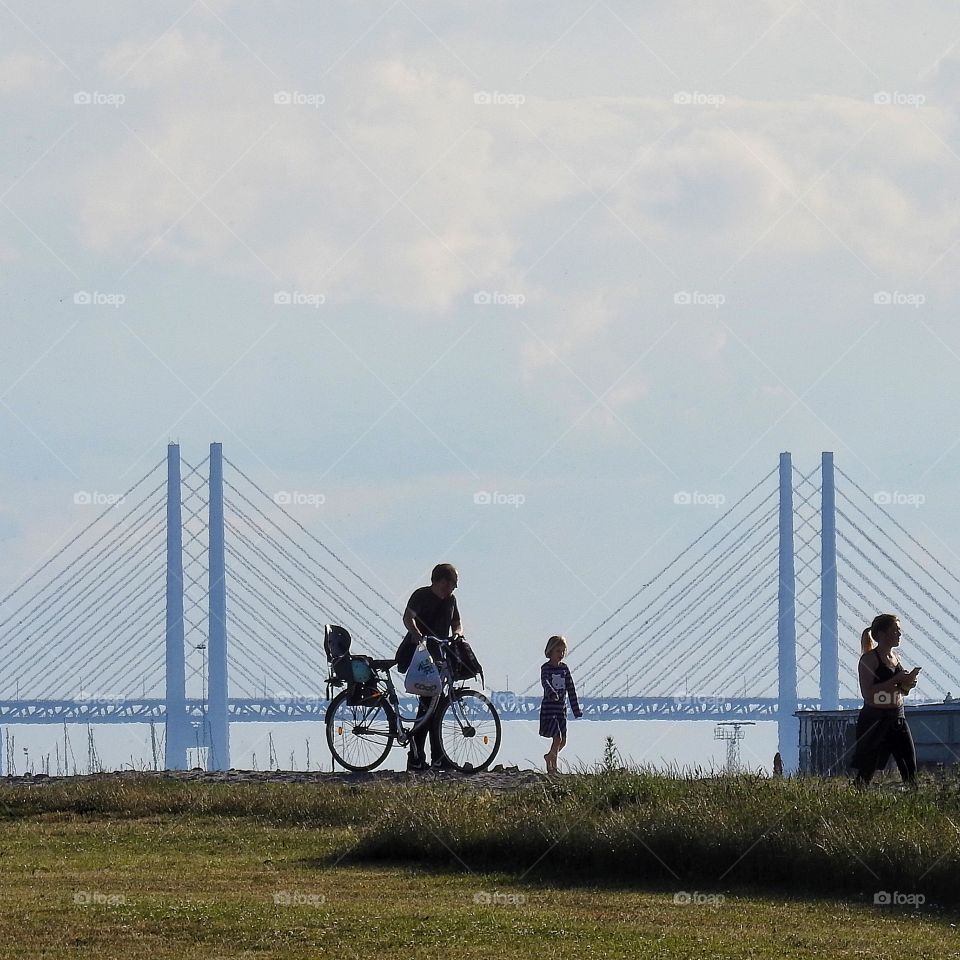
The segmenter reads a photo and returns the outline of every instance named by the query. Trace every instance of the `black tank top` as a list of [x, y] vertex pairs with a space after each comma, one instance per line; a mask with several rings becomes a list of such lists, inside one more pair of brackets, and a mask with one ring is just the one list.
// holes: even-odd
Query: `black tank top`
[[877, 666], [874, 670], [875, 681], [879, 683], [888, 680], [897, 674], [903, 671], [903, 667], [898, 662], [895, 670], [884, 663], [878, 652], [877, 654]]

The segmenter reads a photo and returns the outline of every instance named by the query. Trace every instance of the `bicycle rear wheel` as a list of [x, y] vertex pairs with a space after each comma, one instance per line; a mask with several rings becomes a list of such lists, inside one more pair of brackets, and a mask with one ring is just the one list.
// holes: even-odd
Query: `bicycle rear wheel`
[[392, 747], [394, 739], [394, 726], [383, 702], [370, 706], [351, 706], [348, 702], [348, 691], [343, 691], [331, 701], [326, 714], [326, 733], [329, 749], [336, 762], [350, 771], [365, 771], [373, 769], [383, 762]]
[[476, 691], [465, 689], [453, 689], [437, 719], [439, 737], [445, 758], [452, 766], [463, 772], [485, 770], [498, 754], [501, 741], [501, 722], [496, 710], [487, 697]]

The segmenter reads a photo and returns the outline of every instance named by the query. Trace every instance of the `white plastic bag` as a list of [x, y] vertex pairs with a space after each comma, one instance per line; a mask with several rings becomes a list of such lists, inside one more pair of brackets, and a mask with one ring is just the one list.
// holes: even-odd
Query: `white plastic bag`
[[409, 667], [405, 675], [404, 686], [407, 693], [423, 696], [435, 696], [441, 692], [441, 679], [439, 671], [423, 640], [418, 643]]

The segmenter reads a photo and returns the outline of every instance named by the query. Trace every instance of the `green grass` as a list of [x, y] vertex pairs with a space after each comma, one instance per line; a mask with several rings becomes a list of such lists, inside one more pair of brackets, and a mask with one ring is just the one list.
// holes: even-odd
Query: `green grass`
[[[550, 875], [559, 869], [580, 876], [699, 885], [709, 888], [726, 885], [852, 896], [883, 890], [922, 894], [928, 901], [960, 908], [960, 799], [956, 783], [928, 784], [916, 794], [885, 791], [855, 792], [844, 782], [809, 779], [783, 780], [743, 777], [700, 779], [625, 772], [565, 778], [531, 790], [495, 795], [464, 791], [455, 802], [436, 790], [415, 799], [401, 792], [386, 797], [375, 827], [364, 832], [352, 854], [361, 859], [468, 864], [476, 868], [509, 869], [523, 875]], [[414, 801], [418, 816], [409, 814]]]
[[[811, 894], [829, 890], [826, 873], [795, 885], [812, 892], [804, 898], [747, 875], [707, 883], [631, 869], [629, 857], [615, 852], [634, 829], [672, 830], [685, 842], [712, 834], [695, 819], [709, 813], [722, 815], [712, 832], [725, 856], [746, 838], [750, 810], [795, 815], [791, 837], [808, 836], [813, 850], [825, 835], [817, 817], [901, 824], [905, 837], [926, 845], [919, 818], [942, 806], [928, 833], [956, 816], [957, 798], [947, 788], [918, 797], [848, 793], [833, 785], [722, 780], [711, 782], [613, 774], [563, 779], [545, 788], [500, 795], [440, 783], [407, 787], [180, 783], [153, 779], [109, 780], [0, 789], [0, 957], [190, 958], [199, 957], [518, 957], [691, 957], [947, 957], [960, 955], [957, 916], [930, 903], [912, 912], [872, 907], [873, 884], [832, 901]], [[866, 833], [834, 829], [833, 856]], [[720, 901], [676, 904], [679, 891], [724, 898]], [[587, 858], [581, 844], [590, 835], [607, 844]], [[560, 839], [533, 870], [529, 855]], [[286, 893], [301, 905], [275, 903], [275, 895]]]

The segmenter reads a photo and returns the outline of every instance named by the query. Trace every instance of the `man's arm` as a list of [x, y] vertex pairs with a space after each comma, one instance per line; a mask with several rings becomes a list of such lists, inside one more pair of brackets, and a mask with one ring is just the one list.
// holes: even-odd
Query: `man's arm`
[[416, 612], [407, 606], [403, 616], [403, 623], [407, 630], [414, 638], [418, 639], [422, 638], [422, 634], [416, 624]]
[[463, 629], [458, 605], [454, 597], [454, 603], [453, 618], [451, 626], [452, 634], [454, 636], [463, 636]]

